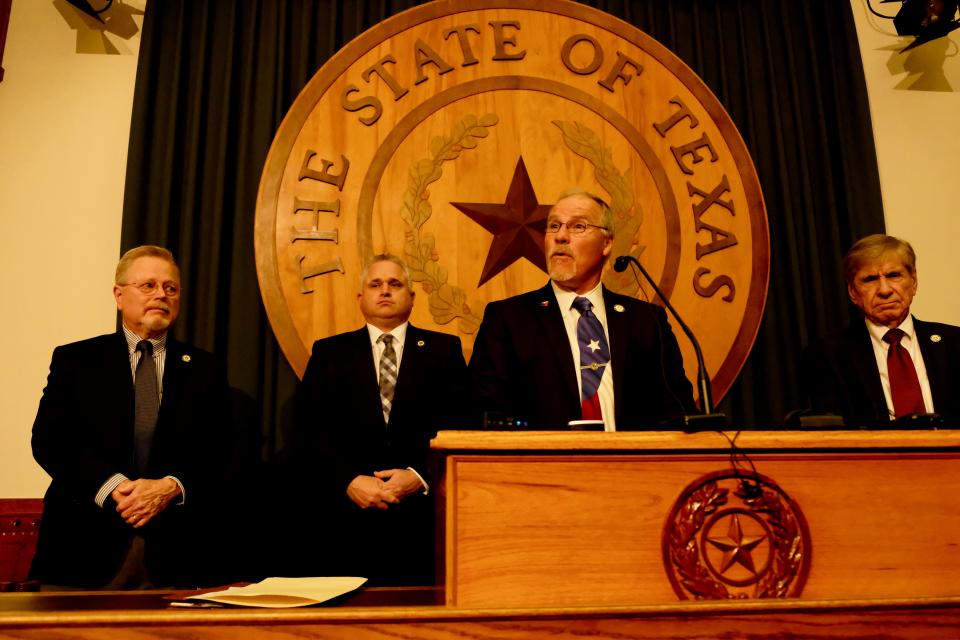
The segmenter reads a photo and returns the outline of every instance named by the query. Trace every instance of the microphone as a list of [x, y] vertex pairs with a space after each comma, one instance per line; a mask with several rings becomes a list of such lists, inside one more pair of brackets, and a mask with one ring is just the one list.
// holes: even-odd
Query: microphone
[[678, 313], [661, 291], [654, 280], [637, 259], [630, 255], [623, 255], [616, 258], [614, 262], [614, 270], [619, 273], [625, 271], [632, 262], [645, 278], [670, 312], [692, 344], [696, 355], [698, 368], [697, 379], [701, 402], [701, 408], [704, 415], [696, 416], [685, 416], [684, 419], [689, 432], [699, 428], [708, 429], [726, 427], [727, 421], [726, 415], [714, 413], [714, 408], [711, 383], [707, 373], [702, 350], [698, 341], [692, 331], [681, 318]]

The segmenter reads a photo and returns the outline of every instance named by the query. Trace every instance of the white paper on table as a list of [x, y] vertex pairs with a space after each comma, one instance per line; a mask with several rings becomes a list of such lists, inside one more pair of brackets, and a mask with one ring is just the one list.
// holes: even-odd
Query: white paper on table
[[260, 582], [241, 587], [235, 587], [186, 598], [190, 600], [197, 600], [252, 607], [281, 608], [307, 606], [324, 602], [359, 588], [368, 579], [361, 577], [314, 577], [292, 578], [271, 577]]

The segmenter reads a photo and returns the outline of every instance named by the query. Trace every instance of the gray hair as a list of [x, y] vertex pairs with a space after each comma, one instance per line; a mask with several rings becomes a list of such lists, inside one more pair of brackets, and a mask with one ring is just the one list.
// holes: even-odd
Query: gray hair
[[127, 272], [130, 267], [137, 259], [145, 257], [156, 257], [167, 261], [175, 268], [179, 277], [180, 270], [171, 251], [163, 247], [152, 245], [143, 245], [131, 249], [125, 252], [120, 259], [117, 265], [115, 273], [115, 284], [120, 285], [126, 284], [124, 281]]
[[892, 236], [881, 234], [873, 234], [856, 241], [843, 258], [843, 271], [845, 280], [848, 284], [852, 284], [857, 272], [866, 264], [874, 261], [889, 253], [896, 253], [901, 259], [905, 267], [911, 276], [915, 276], [916, 264], [916, 255], [911, 245], [906, 241]]
[[591, 200], [599, 206], [601, 211], [600, 221], [600, 225], [605, 236], [612, 238], [614, 235], [614, 216], [611, 208], [603, 198], [593, 193], [578, 187], [568, 189], [561, 193], [558, 202], [566, 198], [576, 196], [582, 196]]
[[403, 270], [405, 284], [407, 289], [412, 291], [412, 279], [409, 269], [403, 260], [397, 256], [387, 253], [374, 255], [366, 265], [363, 270], [360, 277], [360, 290], [364, 288], [369, 270], [375, 264], [381, 262], [390, 262], [399, 266]]

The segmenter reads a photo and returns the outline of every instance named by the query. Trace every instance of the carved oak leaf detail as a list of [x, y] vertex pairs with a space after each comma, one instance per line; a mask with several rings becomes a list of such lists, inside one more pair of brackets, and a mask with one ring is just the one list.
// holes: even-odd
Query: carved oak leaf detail
[[481, 314], [469, 305], [463, 290], [447, 283], [447, 270], [439, 264], [439, 255], [434, 235], [421, 230], [433, 213], [428, 187], [442, 177], [442, 163], [457, 159], [464, 150], [475, 149], [481, 139], [489, 135], [488, 129], [499, 122], [498, 116], [491, 113], [478, 117], [470, 113], [454, 125], [449, 136], [434, 136], [430, 143], [430, 157], [416, 161], [410, 166], [408, 187], [404, 195], [400, 215], [408, 227], [405, 237], [404, 256], [410, 270], [412, 280], [419, 283], [428, 295], [428, 303], [431, 314], [437, 324], [446, 324], [459, 319], [459, 331], [469, 334], [475, 333], [479, 326]]
[[717, 483], [707, 483], [692, 494], [681, 510], [671, 534], [671, 558], [685, 588], [699, 598], [725, 599], [729, 597], [729, 593], [723, 584], [713, 578], [700, 561], [695, 535], [700, 531], [707, 516], [727, 502], [728, 489], [719, 489]]

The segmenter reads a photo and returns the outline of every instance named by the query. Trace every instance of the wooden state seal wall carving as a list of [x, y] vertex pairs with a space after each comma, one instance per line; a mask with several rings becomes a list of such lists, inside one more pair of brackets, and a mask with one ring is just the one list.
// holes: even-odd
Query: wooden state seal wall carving
[[758, 474], [750, 474], [744, 482], [744, 474], [729, 470], [705, 475], [689, 485], [674, 505], [665, 525], [662, 541], [664, 567], [676, 594], [682, 599], [781, 598], [801, 596], [811, 565], [812, 548], [809, 530], [799, 506], [773, 480]]
[[[599, 10], [564, 0], [447, 1], [424, 4], [388, 19], [353, 40], [325, 64], [302, 91], [277, 132], [263, 172], [257, 201], [255, 245], [261, 293], [274, 331], [291, 365], [302, 376], [313, 340], [362, 326], [356, 298], [362, 266], [376, 252], [402, 255], [411, 267], [417, 298], [411, 321], [423, 327], [459, 334], [469, 357], [485, 303], [543, 286], [547, 279], [542, 251], [546, 213], [562, 191], [575, 185], [596, 192], [610, 203], [615, 215], [615, 255], [636, 255], [699, 336], [718, 399], [727, 391], [752, 347], [765, 303], [769, 263], [767, 221], [757, 176], [741, 137], [713, 94], [677, 57], [639, 30]], [[615, 291], [651, 299], [629, 272], [618, 274], [608, 267], [603, 281]], [[688, 374], [694, 378], [696, 369], [692, 348], [680, 337]]]

